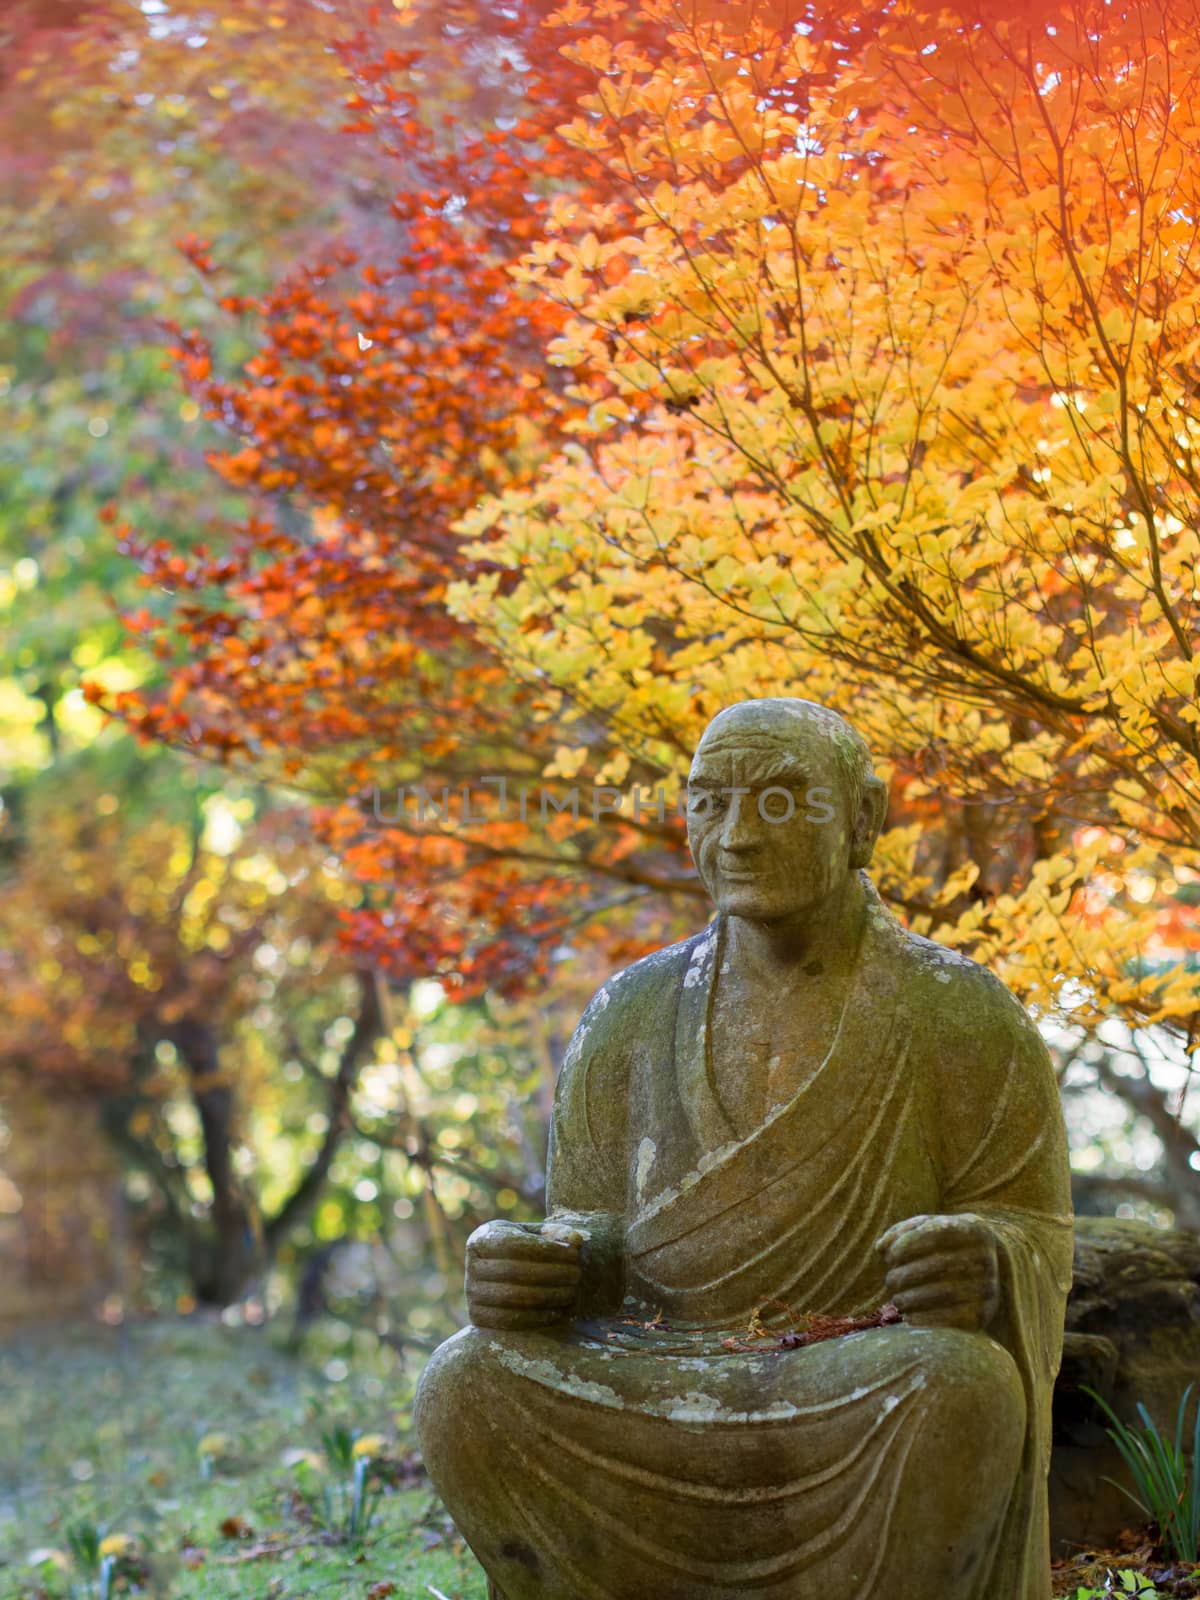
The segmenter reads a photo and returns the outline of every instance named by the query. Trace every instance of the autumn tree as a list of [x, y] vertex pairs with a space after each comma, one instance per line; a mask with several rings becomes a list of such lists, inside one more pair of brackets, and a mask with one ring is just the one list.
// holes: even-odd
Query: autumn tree
[[[153, 736], [264, 766], [332, 800], [325, 836], [375, 889], [353, 929], [359, 948], [407, 975], [434, 971], [463, 992], [528, 981], [579, 922], [620, 907], [614, 960], [659, 937], [698, 887], [670, 815], [417, 826], [372, 818], [369, 790], [480, 777], [678, 787], [699, 728], [719, 706], [752, 693], [802, 693], [845, 710], [866, 733], [892, 786], [893, 815], [876, 860], [886, 897], [911, 924], [996, 965], [1041, 1014], [1095, 1029], [1105, 1018], [1190, 1057], [1196, 1036], [1197, 713], [1194, 692], [1197, 17], [1150, 0], [835, 10], [573, 3], [518, 19], [468, 5], [442, 26], [425, 6], [411, 6], [413, 50], [344, 58], [357, 83], [352, 138], [382, 130], [398, 182], [394, 257], [336, 257], [231, 310], [258, 319], [260, 350], [239, 379], [215, 376], [206, 342], [182, 336], [178, 356], [195, 393], [240, 436], [224, 473], [261, 497], [262, 513], [214, 558], [189, 564], [130, 533], [149, 579], [179, 588], [186, 659], [166, 704], [107, 703]], [[488, 88], [448, 131], [422, 87], [454, 62]], [[1183, 1109], [1118, 1041], [1111, 1086], [1149, 1096], [1164, 1130]]]
[[[110, 703], [137, 682], [138, 730], [195, 753], [251, 757], [266, 778], [324, 778], [326, 791], [451, 765], [469, 735], [482, 758], [493, 739], [512, 770], [536, 777], [547, 758], [510, 716], [507, 669], [450, 620], [440, 601], [453, 547], [447, 523], [476, 496], [520, 472], [555, 397], [534, 395], [546, 328], [512, 318], [504, 264], [533, 232], [519, 158], [478, 138], [467, 155], [496, 193], [482, 228], [454, 221], [458, 151], [431, 139], [433, 112], [461, 98], [462, 73], [441, 73], [415, 141], [406, 125], [414, 94], [392, 94], [392, 75], [416, 77], [417, 18], [401, 51], [373, 65], [367, 33], [332, 50], [333, 35], [367, 16], [295, 2], [248, 17], [235, 7], [29, 7], [11, 15], [0, 116], [11, 130], [43, 130], [8, 174], [0, 278], [10, 314], [0, 382], [13, 422], [1, 447], [4, 642], [6, 783], [0, 826], [7, 914], [0, 954], [15, 1003], [0, 1035], [6, 1079], [101, 1102], [111, 1134], [152, 1189], [203, 1298], [226, 1299], [306, 1216], [352, 1121], [355, 1147], [417, 1180], [432, 1235], [446, 1206], [448, 1248], [462, 1218], [537, 1200], [537, 1134], [522, 1130], [515, 1153], [484, 1124], [462, 1129], [471, 1074], [455, 1068], [446, 1099], [368, 1116], [350, 1108], [346, 1088], [364, 1059], [357, 1026], [323, 1067], [321, 1011], [350, 1019], [349, 971], [368, 981], [369, 937], [358, 937], [352, 966], [311, 994], [298, 974], [264, 998], [259, 959], [280, 936], [324, 970], [337, 917], [329, 895], [298, 940], [286, 934], [288, 907], [273, 903], [224, 954], [203, 947], [245, 916], [237, 885], [210, 851], [196, 870], [223, 888], [198, 934], [177, 861], [188, 833], [154, 763], [97, 730], [77, 691], [81, 675]], [[383, 891], [353, 922], [384, 940], [392, 971], [449, 970], [469, 993], [527, 971], [552, 937], [548, 889], [492, 850], [492, 875], [455, 899], [454, 841], [360, 840], [352, 864]], [[293, 1191], [246, 1178], [255, 1129], [281, 1099], [325, 1120], [329, 1133], [310, 1149], [302, 1117], [290, 1143], [313, 1159]], [[346, 117], [377, 118], [394, 163], [414, 163], [439, 192], [403, 193], [389, 214], [352, 136], [329, 134]], [[476, 16], [472, 46], [487, 83], [468, 82], [471, 119], [499, 117], [517, 102], [504, 70], [515, 50]], [[234, 317], [272, 311], [267, 348], [248, 396], [215, 375], [244, 348]], [[335, 402], [375, 337], [390, 359], [342, 410], [365, 409], [354, 439], [374, 460], [346, 453]], [[210, 437], [198, 400], [243, 436], [219, 495], [198, 470]], [[319, 263], [260, 301], [251, 298], [271, 262], [304, 250], [322, 227], [330, 236]], [[174, 316], [183, 375], [196, 397], [174, 391], [160, 367], [161, 319]], [[215, 555], [196, 537], [235, 520], [244, 494], [259, 498], [238, 537]], [[475, 1099], [504, 1107], [527, 1073], [521, 1063]], [[506, 924], [486, 952], [469, 949], [464, 920]], [[362, 58], [359, 106], [343, 108], [343, 58]], [[182, 604], [184, 650], [164, 645], [156, 619]], [[175, 656], [196, 666], [160, 698], [154, 674]], [[395, 498], [381, 469], [402, 449], [411, 484]], [[153, 648], [121, 652], [113, 601], [125, 602], [129, 634]], [[131, 567], [121, 550], [143, 557], [144, 606], [126, 595]], [[153, 540], [110, 527], [115, 497]], [[400, 878], [407, 945], [386, 931]], [[390, 344], [406, 328], [413, 345], [396, 361]], [[265, 649], [238, 652], [252, 622]], [[300, 1061], [308, 1096], [285, 1088]], [[349, 276], [356, 250], [366, 257], [360, 282]], [[438, 17], [449, 37], [459, 11]]]
[[[181, 1237], [194, 1236], [193, 1270], [204, 1293], [227, 1294], [254, 1254], [254, 1197], [240, 1193], [231, 1162], [240, 1121], [270, 1097], [269, 1048], [250, 1048], [262, 1071], [241, 1073], [236, 1097], [214, 1077], [213, 1090], [140, 1100], [147, 1053], [172, 1044], [161, 1028], [135, 1049], [125, 1036], [142, 1015], [143, 985], [93, 964], [101, 941], [126, 943], [145, 908], [145, 877], [168, 868], [189, 828], [187, 809], [221, 784], [220, 775], [167, 775], [152, 751], [100, 732], [101, 718], [81, 699], [84, 675], [116, 692], [140, 683], [151, 692], [162, 667], [149, 651], [128, 650], [118, 608], [164, 611], [170, 597], [140, 590], [113, 533], [113, 502], [146, 521], [173, 552], [201, 548], [207, 526], [231, 522], [245, 506], [235, 489], [220, 487], [204, 462], [215, 436], [164, 360], [164, 319], [208, 320], [213, 312], [179, 248], [180, 240], [220, 239], [234, 261], [230, 286], [247, 293], [332, 227], [366, 238], [385, 204], [339, 129], [344, 118], [333, 38], [366, 17], [366, 7], [342, 6], [338, 20], [309, 0], [281, 0], [250, 15], [233, 4], [59, 5], [38, 1], [6, 7], [3, 19], [0, 299], [6, 312], [0, 342], [0, 618], [0, 863], [8, 906], [0, 957], [22, 966], [0, 1033], [7, 1087], [22, 1062], [20, 1093], [72, 1091], [105, 1103], [110, 1129], [142, 1171], [152, 1172]], [[231, 981], [225, 1023], [206, 1016], [207, 1040], [192, 1027], [180, 1045], [181, 1083], [200, 1082], [203, 1053], [237, 1048], [222, 1031], [255, 969]], [[203, 989], [204, 958], [186, 943], [172, 953], [160, 928], [161, 958], [187, 993]], [[161, 1107], [190, 1104], [202, 1128], [184, 1157]], [[336, 935], [338, 908], [330, 901], [307, 936], [327, 947]], [[31, 948], [50, 942], [71, 953], [55, 979], [53, 954], [28, 967]], [[223, 324], [213, 337], [234, 358], [238, 332]], [[344, 974], [324, 989], [331, 1010], [350, 981]], [[300, 1009], [306, 992], [297, 981], [279, 996]], [[146, 1138], [130, 1138], [130, 1121], [146, 1118]]]
[[[386, 202], [341, 131], [340, 67], [330, 47], [337, 30], [325, 9], [302, 0], [284, 0], [253, 13], [229, 4], [136, 6], [99, 0], [89, 7], [25, 3], [5, 8], [0, 86], [0, 213], [4, 242], [0, 255], [0, 394], [6, 422], [0, 446], [0, 606], [10, 612], [0, 650], [0, 671], [40, 721], [48, 761], [79, 742], [77, 729], [99, 722], [79, 715], [78, 687], [85, 673], [117, 690], [148, 676], [150, 660], [117, 656], [122, 638], [116, 604], [164, 609], [165, 595], [137, 595], [132, 568], [102, 518], [116, 501], [174, 550], [190, 548], [239, 515], [239, 496], [217, 484], [203, 459], [216, 438], [163, 359], [164, 321], [173, 317], [206, 325], [217, 319], [178, 247], [188, 237], [220, 240], [232, 262], [230, 287], [246, 293], [269, 282], [277, 267], [331, 229], [366, 237]], [[230, 359], [238, 354], [237, 329], [223, 322], [213, 335]], [[365, 9], [346, 6], [337, 27], [350, 26]]]
[[[135, 514], [119, 532], [151, 591], [176, 594], [168, 627], [149, 610], [129, 617], [136, 636], [173, 663], [169, 693], [91, 693], [143, 736], [296, 786], [320, 803], [323, 836], [372, 892], [352, 928], [357, 949], [403, 978], [436, 973], [464, 996], [526, 983], [580, 916], [569, 868], [587, 861], [553, 826], [544, 838], [503, 820], [473, 837], [396, 817], [398, 786], [419, 785], [433, 797], [489, 773], [518, 788], [539, 779], [561, 743], [535, 688], [513, 677], [504, 659], [476, 630], [457, 623], [444, 604], [447, 582], [466, 572], [454, 521], [484, 496], [526, 482], [559, 443], [572, 406], [543, 352], [562, 321], [558, 307], [524, 294], [509, 270], [543, 228], [553, 192], [588, 193], [589, 177], [552, 132], [586, 81], [539, 26], [550, 7], [463, 6], [402, 8], [388, 49], [366, 33], [344, 40], [349, 140], [369, 141], [394, 184], [391, 227], [362, 248], [333, 242], [263, 296], [229, 295], [218, 249], [193, 246], [191, 260], [212, 294], [258, 341], [257, 353], [233, 376], [208, 334], [180, 327], [175, 356], [192, 396], [232, 434], [232, 450], [216, 464], [227, 483], [254, 498], [254, 514], [196, 559], [144, 533]], [[623, 901], [658, 879], [654, 866], [617, 862], [636, 843], [636, 831], [614, 852], [596, 835], [613, 873], [594, 905]]]
[[[577, 769], [593, 772], [623, 749], [680, 782], [683, 752], [719, 705], [759, 692], [801, 693], [845, 710], [865, 732], [893, 783], [893, 822], [877, 854], [884, 890], [913, 926], [995, 964], [1035, 1008], [1091, 1027], [1110, 1017], [1195, 1050], [1200, 718], [1195, 695], [1198, 492], [1196, 462], [1198, 17], [1189, 6], [1079, 4], [880, 14], [869, 43], [815, 19], [785, 31], [767, 6], [740, 32], [670, 2], [649, 7], [673, 42], [666, 62], [593, 33], [590, 8], [573, 7], [571, 58], [594, 73], [594, 89], [561, 137], [606, 164], [625, 207], [620, 220], [562, 202], [520, 270], [521, 283], [570, 315], [552, 359], [576, 377], [575, 440], [533, 484], [492, 500], [464, 523], [498, 571], [456, 586], [451, 601], [534, 680], [557, 687], [579, 728]], [[1198, 1147], [1179, 1123], [1187, 1077], [1172, 1104], [1129, 1052], [1104, 1079], [1178, 1136], [1183, 1187]]]
[[[349, 964], [336, 941], [337, 910], [344, 892], [340, 878], [306, 846], [297, 822], [280, 816], [252, 825], [236, 843], [161, 822], [131, 832], [115, 814], [83, 822], [71, 812], [39, 817], [18, 876], [5, 884], [0, 951], [8, 1013], [0, 1054], [0, 1082], [11, 1091], [26, 1077], [59, 1095], [99, 1104], [105, 1129], [128, 1160], [153, 1186], [198, 1298], [224, 1305], [239, 1295], [314, 1208], [348, 1124], [352, 1091], [384, 1025], [386, 1001], [374, 975]], [[337, 1041], [336, 1061], [315, 1074], [324, 1133], [301, 1164], [292, 1188], [265, 1216], [258, 1202], [247, 1121], [286, 1061], [304, 1051], [321, 1057], [328, 1039]]]

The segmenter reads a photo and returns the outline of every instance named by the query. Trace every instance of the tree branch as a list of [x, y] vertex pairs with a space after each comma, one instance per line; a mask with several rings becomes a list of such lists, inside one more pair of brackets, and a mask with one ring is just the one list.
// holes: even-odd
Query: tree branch
[[264, 1224], [264, 1238], [269, 1252], [273, 1254], [281, 1241], [311, 1209], [325, 1181], [342, 1137], [351, 1124], [350, 1101], [365, 1054], [382, 1031], [384, 1014], [379, 977], [371, 971], [361, 970], [358, 974], [360, 997], [354, 1028], [342, 1051], [336, 1073], [328, 1080], [327, 1123], [324, 1138], [315, 1158], [294, 1190], [275, 1215]]
[[[1170, 1203], [1182, 1225], [1200, 1229], [1200, 1176], [1192, 1162], [1200, 1148], [1200, 1143], [1172, 1112], [1166, 1094], [1151, 1081], [1143, 1060], [1143, 1074], [1138, 1076], [1117, 1072], [1106, 1057], [1101, 1056], [1092, 1063], [1102, 1087], [1121, 1097], [1136, 1113], [1146, 1118], [1162, 1144], [1169, 1185], [1173, 1198]], [[1135, 1052], [1141, 1060], [1141, 1052], [1135, 1048]]]

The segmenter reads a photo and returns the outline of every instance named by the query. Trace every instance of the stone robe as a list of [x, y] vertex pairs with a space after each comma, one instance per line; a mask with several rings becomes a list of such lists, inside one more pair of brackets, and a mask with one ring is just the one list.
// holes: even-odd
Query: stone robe
[[[725, 919], [615, 976], [593, 998], [569, 1047], [557, 1094], [549, 1176], [549, 1215], [585, 1230], [583, 1317], [564, 1327], [518, 1334], [467, 1329], [435, 1354], [418, 1393], [418, 1425], [434, 1482], [504, 1600], [796, 1600], [823, 1592], [869, 1597], [894, 1582], [915, 1600], [942, 1600], [936, 1584], [908, 1565], [913, 1527], [972, 1527], [980, 1550], [967, 1581], [972, 1600], [1042, 1600], [1049, 1595], [1046, 1485], [1051, 1391], [1059, 1360], [1073, 1245], [1063, 1117], [1047, 1052], [1027, 1013], [986, 969], [900, 928], [867, 881], [868, 912], [839, 1024], [821, 1064], [749, 1137], [738, 1138], [720, 1103], [709, 1043]], [[917, 1214], [961, 1212], [984, 1217], [998, 1245], [1002, 1304], [986, 1333], [890, 1325], [792, 1351], [728, 1352], [755, 1312], [786, 1326], [790, 1313], [865, 1314], [885, 1300], [884, 1267], [872, 1244], [891, 1224]]]

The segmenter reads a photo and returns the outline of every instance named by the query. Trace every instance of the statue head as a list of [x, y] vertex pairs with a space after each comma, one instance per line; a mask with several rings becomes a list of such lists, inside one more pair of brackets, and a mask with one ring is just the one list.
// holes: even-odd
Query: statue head
[[688, 780], [688, 837], [698, 871], [718, 910], [755, 921], [772, 922], [799, 919], [823, 906], [852, 872], [868, 864], [886, 812], [887, 788], [873, 772], [865, 740], [838, 713], [800, 698], [767, 698], [743, 702], [720, 712], [708, 726], [697, 747]]

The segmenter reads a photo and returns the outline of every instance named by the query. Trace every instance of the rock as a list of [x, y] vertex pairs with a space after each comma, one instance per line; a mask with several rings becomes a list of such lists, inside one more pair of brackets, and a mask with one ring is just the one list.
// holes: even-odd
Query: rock
[[1090, 1387], [1105, 1398], [1123, 1420], [1138, 1425], [1137, 1403], [1144, 1404], [1161, 1432], [1173, 1434], [1179, 1403], [1188, 1384], [1200, 1385], [1200, 1238], [1180, 1230], [1163, 1230], [1138, 1220], [1077, 1218], [1073, 1285], [1068, 1304], [1063, 1361], [1053, 1400], [1054, 1443], [1050, 1483], [1051, 1532], [1055, 1555], [1070, 1555], [1085, 1547], [1109, 1548], [1120, 1532], [1145, 1520], [1130, 1500], [1105, 1478], [1132, 1488], [1129, 1472], [1107, 1434], [1102, 1412], [1083, 1390]]

